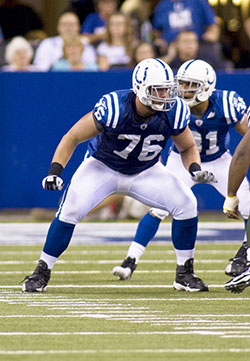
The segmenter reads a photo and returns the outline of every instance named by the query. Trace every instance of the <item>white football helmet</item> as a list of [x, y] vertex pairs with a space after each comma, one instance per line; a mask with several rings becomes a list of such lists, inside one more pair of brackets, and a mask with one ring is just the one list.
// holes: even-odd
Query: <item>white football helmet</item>
[[133, 72], [132, 80], [133, 88], [134, 93], [138, 96], [139, 99], [144, 105], [149, 106], [153, 109], [157, 111], [169, 111], [175, 105], [177, 93], [177, 84], [174, 78], [173, 72], [169, 66], [163, 61], [159, 59], [150, 58], [143, 60], [137, 64]]
[[[190, 108], [198, 104], [207, 100], [212, 94], [215, 88], [216, 82], [216, 74], [214, 70], [211, 65], [206, 62], [202, 60], [193, 60], [186, 61], [186, 62], [182, 64], [178, 70], [177, 75], [178, 88], [179, 94], [188, 105]], [[193, 92], [193, 97], [190, 98], [190, 96]]]

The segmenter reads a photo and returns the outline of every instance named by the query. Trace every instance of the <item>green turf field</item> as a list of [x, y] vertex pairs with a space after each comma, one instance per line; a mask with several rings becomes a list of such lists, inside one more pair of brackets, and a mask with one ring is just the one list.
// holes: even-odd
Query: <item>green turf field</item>
[[157, 244], [153, 243], [149, 246], [131, 280], [126, 282], [119, 282], [112, 274], [112, 268], [123, 260], [128, 246], [126, 244], [70, 246], [55, 267], [46, 293], [40, 294], [21, 293], [20, 281], [33, 271], [40, 254], [41, 246], [0, 246], [0, 361], [14, 360], [27, 361], [49, 360], [58, 361], [100, 361], [164, 361], [201, 361], [229, 361], [236, 360], [245, 361], [250, 359], [250, 287], [240, 294], [236, 295], [224, 291], [223, 285], [229, 278], [223, 274], [229, 258], [233, 256], [239, 245], [235, 243], [198, 243], [196, 249], [195, 271], [210, 287], [210, 292], [202, 293], [189, 293], [174, 291], [172, 285], [175, 273], [175, 256], [171, 245]]

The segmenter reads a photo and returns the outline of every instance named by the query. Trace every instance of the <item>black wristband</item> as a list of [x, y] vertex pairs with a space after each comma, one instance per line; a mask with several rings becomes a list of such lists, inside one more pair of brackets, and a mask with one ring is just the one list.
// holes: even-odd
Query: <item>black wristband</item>
[[61, 164], [56, 162], [53, 162], [50, 167], [48, 174], [49, 175], [55, 175], [60, 177], [64, 168], [63, 168]]
[[197, 171], [201, 170], [201, 168], [199, 164], [195, 162], [193, 162], [189, 167], [189, 172], [192, 176], [193, 174], [194, 173], [192, 172]]

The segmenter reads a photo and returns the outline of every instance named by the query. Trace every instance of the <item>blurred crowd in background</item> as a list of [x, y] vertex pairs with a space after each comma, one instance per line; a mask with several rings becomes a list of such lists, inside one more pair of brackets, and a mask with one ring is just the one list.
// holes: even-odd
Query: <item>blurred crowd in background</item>
[[139, 61], [149, 57], [159, 57], [166, 61], [173, 69], [177, 69], [182, 63], [190, 59], [199, 58], [208, 62], [217, 70], [229, 71], [235, 69], [250, 69], [250, 1], [244, 0], [245, 7], [241, 8], [241, 0], [99, 0], [70, 0], [60, 2], [64, 5], [60, 14], [55, 15], [54, 19], [56, 34], [51, 34], [46, 28], [46, 14], [38, 12], [32, 1], [2, 0], [0, 4], [0, 67], [2, 71], [107, 71], [111, 69], [120, 69], [133, 68]]

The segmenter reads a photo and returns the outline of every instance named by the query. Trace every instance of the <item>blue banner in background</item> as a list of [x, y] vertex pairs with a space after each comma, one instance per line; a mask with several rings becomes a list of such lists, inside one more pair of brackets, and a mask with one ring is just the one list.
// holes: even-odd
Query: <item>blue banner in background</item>
[[[0, 104], [1, 108], [0, 117], [0, 153], [1, 165], [0, 188], [0, 208], [30, 208], [34, 207], [57, 208], [61, 193], [44, 191], [41, 185], [42, 178], [47, 174], [53, 154], [61, 138], [74, 123], [91, 110], [102, 95], [111, 91], [131, 87], [131, 71], [111, 71], [113, 72], [83, 73], [0, 73]], [[232, 74], [218, 73], [217, 89], [236, 90], [244, 99], [248, 106], [250, 103], [250, 94], [249, 90], [250, 78], [250, 72], [238, 72]], [[200, 210], [214, 210], [221, 209], [223, 199], [211, 186], [197, 185], [193, 189], [198, 199]], [[64, 181], [67, 183], [82, 160], [86, 150], [86, 144], [80, 144], [76, 150], [63, 174]], [[240, 137], [234, 129], [231, 133], [231, 152], [235, 149]]]

